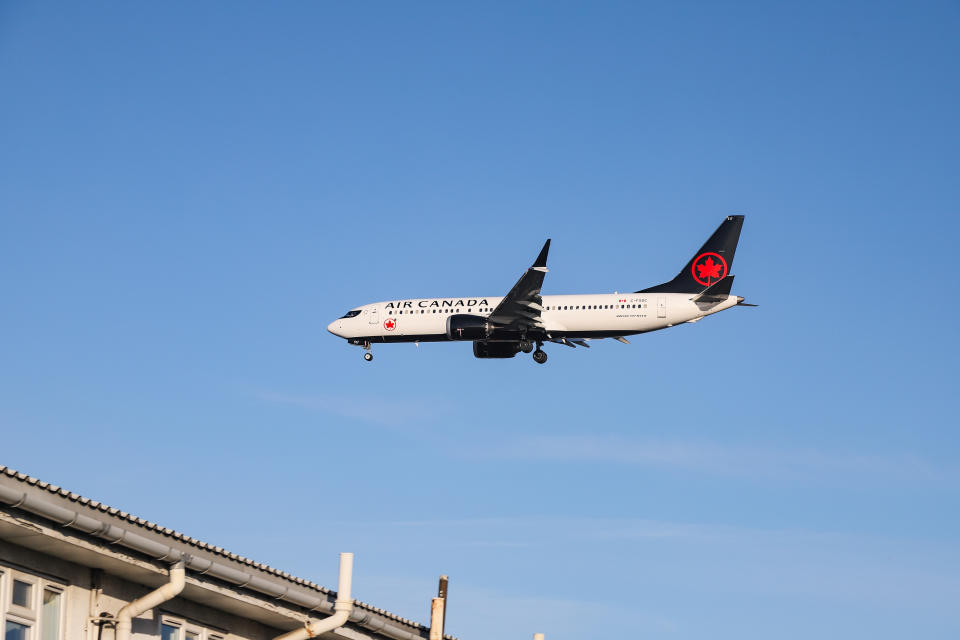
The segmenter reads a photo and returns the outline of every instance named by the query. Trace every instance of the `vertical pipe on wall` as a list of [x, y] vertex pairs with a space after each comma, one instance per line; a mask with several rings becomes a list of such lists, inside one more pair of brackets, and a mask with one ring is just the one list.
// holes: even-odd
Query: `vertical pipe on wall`
[[181, 560], [170, 567], [170, 579], [168, 583], [142, 597], [127, 604], [118, 612], [116, 620], [116, 640], [130, 640], [133, 619], [146, 611], [174, 598], [182, 591], [185, 585], [185, 562]]
[[334, 615], [319, 621], [305, 623], [304, 627], [278, 636], [275, 640], [306, 640], [341, 627], [346, 623], [353, 609], [353, 601], [351, 597], [353, 553], [340, 553], [340, 560], [337, 596], [334, 606]]

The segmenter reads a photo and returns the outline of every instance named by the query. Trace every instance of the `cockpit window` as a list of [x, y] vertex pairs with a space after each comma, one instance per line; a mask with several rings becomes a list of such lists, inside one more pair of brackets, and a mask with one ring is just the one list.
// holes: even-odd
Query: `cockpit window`
[[361, 310], [357, 309], [358, 310], [353, 310], [349, 311], [344, 315], [342, 317], [343, 319], [355, 317], [361, 313]]

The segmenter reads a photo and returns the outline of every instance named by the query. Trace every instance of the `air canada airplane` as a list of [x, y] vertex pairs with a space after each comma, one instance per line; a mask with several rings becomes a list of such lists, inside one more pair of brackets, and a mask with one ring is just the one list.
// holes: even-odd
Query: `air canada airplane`
[[328, 326], [331, 333], [365, 349], [364, 358], [372, 361], [371, 345], [375, 343], [422, 342], [472, 342], [476, 358], [513, 358], [518, 352], [533, 353], [533, 359], [542, 365], [548, 359], [542, 348], [546, 341], [572, 347], [588, 347], [591, 340], [609, 338], [628, 344], [625, 336], [659, 330], [683, 323], [694, 323], [706, 316], [738, 305], [749, 306], [742, 297], [730, 295], [734, 277], [730, 273], [745, 216], [735, 215], [726, 218], [707, 241], [671, 281], [631, 293], [610, 293], [575, 295], [541, 295], [550, 241], [546, 241], [536, 260], [504, 297], [479, 297], [408, 299], [373, 303], [354, 308]]

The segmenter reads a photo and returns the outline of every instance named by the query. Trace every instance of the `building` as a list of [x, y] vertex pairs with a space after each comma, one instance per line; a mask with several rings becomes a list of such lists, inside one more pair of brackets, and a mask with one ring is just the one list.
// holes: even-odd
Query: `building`
[[[334, 614], [337, 592], [280, 571], [17, 472], [0, 465], [0, 619], [6, 640], [150, 640], [271, 640], [299, 628], [301, 638], [309, 638], [317, 627], [307, 622], [325, 619]], [[425, 626], [361, 602], [354, 602], [342, 627], [319, 633], [323, 639], [378, 640], [426, 640], [430, 632]], [[172, 599], [154, 603], [171, 595], [168, 590], [179, 591]], [[124, 618], [129, 618], [125, 637]], [[137, 600], [157, 591], [144, 601]]]

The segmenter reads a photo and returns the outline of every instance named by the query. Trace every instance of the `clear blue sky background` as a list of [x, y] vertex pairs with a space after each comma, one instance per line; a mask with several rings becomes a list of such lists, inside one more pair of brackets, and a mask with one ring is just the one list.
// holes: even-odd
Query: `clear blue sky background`
[[[758, 3], [0, 3], [0, 462], [303, 577], [334, 584], [337, 551], [357, 552], [356, 596], [422, 621], [439, 573], [452, 575], [448, 631], [464, 638], [653, 638], [957, 637], [960, 632], [960, 443], [957, 428], [960, 7], [954, 2]], [[329, 321], [361, 303], [403, 297], [504, 294], [533, 259], [546, 236], [554, 240], [544, 293], [632, 291], [671, 278], [726, 214], [747, 215], [735, 266], [736, 292], [759, 304], [622, 344], [604, 340], [588, 350], [552, 346], [549, 363], [474, 360], [469, 344], [378, 347], [374, 363], [324, 330]]]

